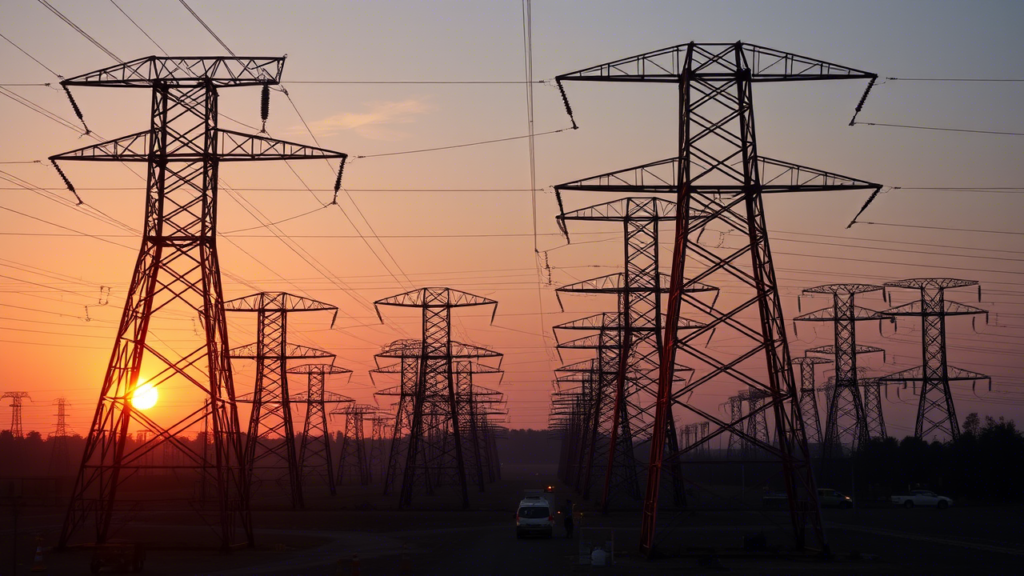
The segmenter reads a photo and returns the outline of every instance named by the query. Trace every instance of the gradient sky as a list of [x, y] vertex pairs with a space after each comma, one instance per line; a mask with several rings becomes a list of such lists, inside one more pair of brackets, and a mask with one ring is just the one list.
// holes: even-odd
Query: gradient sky
[[[536, 138], [538, 244], [551, 267], [552, 286], [543, 278], [538, 292], [526, 140], [437, 152], [359, 159], [370, 155], [517, 136], [528, 132], [524, 85], [305, 84], [301, 81], [518, 81], [525, 77], [521, 2], [271, 2], [190, 0], [190, 4], [236, 54], [268, 56], [288, 54], [283, 83], [322, 146], [351, 154], [340, 204], [279, 225], [284, 233], [354, 291], [343, 290], [297, 256], [229, 195], [221, 193], [221, 267], [250, 284], [224, 279], [228, 299], [261, 289], [299, 291], [342, 308], [334, 331], [326, 315], [299, 316], [291, 326], [294, 342], [331, 350], [355, 376], [328, 387], [369, 403], [374, 389], [366, 372], [379, 345], [418, 330], [414, 315], [388, 311], [382, 326], [366, 303], [423, 284], [450, 286], [500, 301], [494, 326], [481, 311], [457, 312], [456, 338], [503, 351], [510, 427], [546, 427], [554, 355], [551, 325], [615, 306], [611, 299], [570, 295], [560, 313], [553, 286], [612, 272], [622, 264], [617, 226], [583, 225], [569, 247], [557, 233], [552, 185], [672, 156], [676, 139], [676, 93], [670, 86], [589, 84], [566, 86], [581, 129]], [[1023, 4], [1016, 2], [536, 2], [531, 6], [535, 79], [693, 40], [719, 43], [741, 40], [874, 72], [883, 77], [1024, 78]], [[1003, 232], [970, 232], [869, 224], [843, 229], [865, 198], [865, 192], [769, 198], [766, 208], [787, 317], [795, 316], [800, 289], [829, 282], [879, 282], [917, 276], [951, 276], [982, 281], [982, 306], [993, 311], [989, 325], [956, 318], [949, 323], [951, 362], [993, 376], [993, 391], [957, 388], [958, 412], [1024, 417], [1024, 229], [1022, 192], [903, 190], [883, 194], [862, 218], [870, 222]], [[9, 182], [0, 183], [0, 390], [28, 390], [24, 428], [52, 431], [56, 396], [67, 395], [73, 430], [87, 432], [138, 247], [138, 238]], [[894, 187], [1024, 187], [1024, 138], [847, 125], [864, 87], [863, 81], [756, 86], [755, 111], [761, 154]], [[875, 86], [860, 121], [1024, 133], [1024, 83], [889, 82]], [[57, 73], [71, 77], [114, 62], [35, 0], [11, 0], [0, 5], [0, 32]], [[330, 199], [333, 176], [324, 162], [292, 163], [312, 192], [283, 163], [223, 166], [223, 179], [272, 222], [311, 211]], [[44, 164], [20, 164], [85, 145], [91, 141], [6, 98], [0, 98], [0, 170], [66, 197], [57, 173]], [[225, 52], [176, 0], [118, 0], [118, 5], [171, 55], [221, 55]], [[122, 165], [73, 164], [64, 168], [88, 204], [137, 228], [143, 223], [143, 182]], [[50, 0], [54, 6], [123, 60], [159, 52], [110, 1]], [[143, 90], [75, 89], [88, 126], [107, 139], [147, 128], [149, 97]], [[57, 82], [55, 76], [0, 39], [0, 86], [73, 121], [64, 93], [52, 88], [11, 84]], [[862, 341], [889, 348], [888, 363], [874, 357], [863, 362], [875, 376], [920, 364], [910, 321], [896, 334], [865, 325]], [[273, 93], [268, 130], [277, 138], [312, 143], [284, 94]], [[259, 125], [259, 90], [223, 89], [221, 112], [248, 124]], [[535, 87], [536, 132], [569, 126], [556, 89]], [[914, 400], [893, 390], [884, 408], [891, 435], [912, 433]], [[829, 329], [801, 326], [792, 353], [830, 341]], [[256, 319], [243, 315], [230, 323], [233, 346], [252, 340]], [[238, 392], [252, 390], [253, 362], [237, 362]], [[612, 199], [580, 194], [565, 199], [569, 209]], [[966, 290], [949, 297], [977, 305], [977, 292]], [[183, 401], [163, 396], [159, 410], [174, 411]], [[30, 216], [101, 237], [79, 236]], [[804, 312], [827, 304], [818, 298], [803, 301]], [[859, 304], [882, 309], [881, 298], [868, 296]], [[187, 334], [192, 325], [184, 318], [176, 329]], [[722, 402], [736, 386], [707, 401]], [[250, 130], [225, 120], [227, 128]]]

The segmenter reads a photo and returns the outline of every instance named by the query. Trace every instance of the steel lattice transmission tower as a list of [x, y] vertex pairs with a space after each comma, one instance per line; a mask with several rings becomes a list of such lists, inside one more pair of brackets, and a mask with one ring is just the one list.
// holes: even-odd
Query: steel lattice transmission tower
[[[794, 320], [800, 321], [833, 323], [834, 329], [834, 344], [810, 349], [806, 353], [831, 354], [835, 365], [835, 376], [828, 381], [832, 386], [832, 393], [828, 395], [828, 403], [822, 451], [822, 458], [827, 459], [841, 456], [843, 443], [848, 443], [852, 450], [872, 436], [868, 420], [868, 412], [861, 392], [862, 384], [857, 364], [857, 356], [864, 353], [881, 352], [880, 348], [856, 344], [856, 323], [860, 321], [879, 321], [888, 319], [883, 313], [855, 305], [855, 295], [883, 290], [881, 286], [864, 284], [831, 284], [805, 289], [803, 294], [820, 294], [832, 296], [833, 304], [829, 307], [797, 316]], [[877, 403], [872, 403], [872, 409], [879, 415], [872, 419], [877, 423], [880, 417], [880, 397]], [[884, 423], [881, 430], [876, 429], [875, 434], [884, 433]]]
[[326, 404], [354, 404], [354, 399], [324, 389], [327, 375], [352, 374], [351, 370], [328, 364], [307, 364], [287, 369], [288, 374], [307, 374], [307, 391], [292, 395], [291, 404], [306, 404], [306, 411], [298, 456], [298, 461], [300, 484], [308, 486], [307, 478], [314, 474], [319, 476], [327, 485], [332, 496], [336, 494], [336, 487], [333, 469], [331, 439], [329, 431]]
[[344, 435], [342, 436], [336, 478], [339, 485], [345, 483], [346, 478], [356, 478], [358, 484], [365, 486], [370, 485], [372, 474], [365, 429], [366, 422], [370, 422], [379, 409], [375, 406], [363, 404], [352, 404], [332, 410], [331, 415], [343, 415], [345, 419]]
[[894, 288], [919, 290], [921, 296], [918, 300], [886, 310], [885, 314], [894, 317], [920, 317], [922, 324], [922, 343], [923, 365], [880, 378], [881, 383], [920, 383], [919, 404], [915, 427], [915, 437], [923, 439], [934, 431], [945, 432], [954, 440], [959, 439], [960, 431], [949, 382], [991, 380], [988, 376], [949, 365], [947, 359], [946, 332], [946, 317], [985, 314], [987, 322], [988, 312], [982, 309], [945, 299], [945, 290], [978, 285], [976, 281], [947, 278], [916, 278], [885, 283], [886, 290]]
[[[759, 446], [782, 464], [796, 544], [804, 547], [806, 526], [810, 524], [816, 546], [826, 546], [792, 370], [781, 305], [769, 245], [762, 200], [765, 193], [879, 189], [878, 185], [758, 155], [755, 135], [752, 94], [753, 83], [845, 79], [876, 79], [875, 74], [741, 42], [721, 44], [691, 42], [557, 76], [558, 84], [568, 81], [647, 82], [675, 85], [679, 91], [679, 147], [671, 158], [600, 177], [629, 187], [645, 185], [675, 196], [677, 217], [656, 413], [640, 537], [642, 553], [654, 551], [659, 487], [663, 470], [672, 468], [664, 455], [668, 416], [676, 406], [727, 430], [735, 427], [685, 399], [699, 387], [728, 378], [769, 393], [768, 409], [774, 412], [780, 446]], [[721, 285], [716, 276], [737, 280], [749, 296], [731, 295], [725, 308], [714, 309], [684, 291], [690, 281]], [[742, 246], [715, 251], [698, 244], [699, 234], [712, 224], [734, 230], [747, 240]], [[749, 348], [730, 353], [700, 350], [695, 343], [714, 329], [747, 339]], [[684, 302], [705, 325], [679, 337], [680, 316]], [[682, 364], [694, 368], [694, 376], [683, 385], [673, 388], [677, 352], [683, 354]], [[756, 309], [756, 320], [742, 312]], [[693, 210], [709, 216], [691, 218]]]
[[65, 397], [60, 397], [54, 400], [52, 404], [57, 406], [57, 420], [55, 431], [49, 435], [49, 440], [52, 444], [49, 468], [49, 473], [62, 476], [70, 472], [70, 458], [68, 442], [68, 438], [67, 413], [66, 409], [68, 404]]
[[278, 483], [287, 477], [290, 490], [292, 507], [298, 509], [304, 506], [299, 458], [296, 449], [291, 395], [288, 388], [287, 363], [289, 359], [313, 359], [334, 358], [333, 353], [288, 343], [288, 317], [295, 312], [332, 311], [337, 315], [337, 306], [281, 292], [262, 292], [226, 302], [224, 306], [227, 311], [257, 313], [257, 341], [231, 350], [231, 358], [255, 360], [257, 365], [254, 392], [242, 401], [252, 401], [244, 463], [251, 490], [266, 476]]
[[[637, 464], [633, 453], [651, 439], [654, 416], [655, 393], [662, 350], [663, 318], [660, 296], [668, 290], [668, 278], [659, 271], [659, 222], [676, 221], [676, 204], [656, 197], [629, 197], [560, 214], [556, 219], [568, 239], [567, 221], [619, 222], [623, 225], [624, 271], [560, 287], [557, 292], [598, 293], [615, 295], [618, 301], [617, 314], [599, 317], [604, 321], [612, 319], [612, 324], [600, 327], [615, 331], [616, 348], [606, 346], [599, 349], [612, 354], [607, 363], [614, 366], [615, 371], [606, 393], [610, 403], [609, 412], [600, 413], [598, 419], [611, 419], [608, 457], [602, 503], [603, 510], [607, 511], [613, 495], [622, 490], [640, 500]], [[563, 191], [622, 192], [621, 188], [602, 181], [588, 179], [555, 186], [560, 202]], [[674, 419], [668, 418], [666, 436], [670, 455], [678, 455], [677, 435]], [[683, 493], [681, 470], [672, 475], [676, 502], [682, 503]], [[717, 292], [716, 288], [695, 281], [685, 288], [688, 293]], [[596, 323], [598, 315], [559, 327], [585, 328], [587, 323]], [[688, 367], [677, 367], [677, 372], [689, 373]], [[691, 322], [684, 328], [696, 328]], [[646, 191], [639, 187], [632, 192]]]
[[833, 362], [827, 358], [811, 356], [793, 357], [792, 364], [800, 366], [800, 396], [799, 401], [800, 409], [804, 422], [808, 443], [812, 445], [819, 445], [824, 441], [817, 400], [815, 380], [815, 366], [821, 364], [828, 364]]
[[27, 398], [31, 401], [31, 398], [27, 392], [21, 391], [16, 391], [12, 392], [5, 392], [0, 399], [11, 398], [11, 404], [9, 405], [12, 409], [10, 431], [15, 438], [20, 438], [24, 437], [22, 419], [22, 414], [23, 400]]
[[[148, 130], [51, 157], [56, 167], [61, 160], [147, 163], [146, 215], [142, 243], [120, 323], [59, 544], [64, 547], [88, 513], [96, 512], [96, 541], [106, 541], [115, 509], [138, 511], [117, 488], [134, 471], [139, 455], [124, 449], [130, 420], [154, 431], [156, 443], [174, 442], [187, 456], [185, 465], [217, 489], [210, 500], [194, 504], [203, 512], [215, 512], [217, 519], [206, 519], [225, 548], [233, 542], [236, 529], [241, 529], [247, 543], [253, 543], [246, 479], [242, 467], [243, 453], [229, 359], [220, 270], [216, 247], [219, 168], [222, 162], [346, 158], [342, 153], [218, 128], [218, 96], [220, 88], [279, 85], [285, 58], [240, 57], [161, 57], [149, 56], [61, 81], [62, 87], [90, 86], [150, 89], [152, 103]], [[172, 380], [197, 387], [205, 398], [181, 420], [163, 425], [129, 403], [144, 371], [155, 387]], [[163, 319], [175, 313], [200, 319], [198, 346], [183, 353], [161, 351], [147, 340], [151, 330], [158, 333]], [[212, 459], [183, 444], [180, 433], [203, 422], [208, 416], [212, 422]], [[164, 501], [146, 503], [146, 508], [181, 509], [180, 503]]]
[[[403, 421], [402, 410], [407, 408], [400, 401], [385, 491], [397, 471], [400, 459], [404, 465], [399, 507], [411, 506], [415, 485], [422, 485], [430, 494], [433, 485], [450, 481], [460, 487], [463, 507], [469, 506], [468, 487], [464, 458], [462, 433], [457, 421], [459, 410], [453, 361], [457, 358], [461, 359], [500, 356], [492, 351], [468, 345], [458, 345], [451, 340], [451, 312], [453, 308], [475, 306], [493, 306], [492, 321], [497, 308], [497, 301], [448, 288], [433, 287], [419, 289], [375, 301], [379, 317], [381, 306], [418, 308], [422, 310], [422, 336], [417, 362], [416, 376], [407, 423]], [[403, 348], [396, 357], [405, 359], [408, 351]], [[406, 396], [404, 370], [401, 396]], [[386, 349], [376, 357], [389, 357]], [[431, 474], [437, 474], [432, 482]]]
[[382, 482], [386, 474], [387, 460], [384, 455], [390, 452], [388, 444], [388, 431], [394, 421], [394, 416], [379, 410], [371, 418], [371, 428], [370, 447], [368, 459], [369, 461], [370, 475], [369, 479], [372, 484], [374, 477], [378, 475]]

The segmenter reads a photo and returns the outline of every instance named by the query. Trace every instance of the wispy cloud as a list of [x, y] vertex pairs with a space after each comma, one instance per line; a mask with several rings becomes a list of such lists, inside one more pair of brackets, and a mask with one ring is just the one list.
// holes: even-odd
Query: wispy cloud
[[414, 98], [400, 101], [374, 101], [366, 103], [364, 112], [346, 112], [309, 123], [312, 130], [319, 134], [334, 134], [344, 131], [350, 130], [367, 139], [393, 141], [403, 139], [407, 134], [394, 128], [395, 125], [410, 124], [416, 122], [416, 117], [425, 113], [432, 108], [425, 102]]

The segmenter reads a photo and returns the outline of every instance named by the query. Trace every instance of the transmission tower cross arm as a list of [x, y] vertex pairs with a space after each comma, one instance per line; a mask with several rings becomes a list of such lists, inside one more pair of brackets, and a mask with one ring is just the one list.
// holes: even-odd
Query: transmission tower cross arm
[[[252, 343], [234, 348], [229, 351], [230, 358], [241, 359], [282, 358], [283, 357], [274, 352], [261, 350], [259, 343]], [[334, 358], [335, 354], [326, 351], [304, 346], [291, 344], [287, 344], [283, 358], [290, 359]]]
[[181, 87], [197, 86], [208, 84], [217, 87], [276, 85], [280, 83], [285, 57], [170, 57], [148, 56], [62, 80], [62, 86], [95, 86], [145, 88], [161, 85]]
[[337, 306], [308, 298], [294, 295], [284, 292], [262, 292], [224, 302], [225, 310], [239, 312], [255, 312], [259, 313], [274, 312], [282, 313], [318, 311], [334, 311], [330, 327], [333, 328], [338, 312]]
[[495, 319], [498, 302], [491, 299], [449, 288], [437, 287], [428, 287], [414, 290], [375, 301], [374, 305], [379, 319], [383, 322], [380, 306], [389, 306], [423, 308], [449, 308], [475, 306], [493, 306], [491, 322]]
[[728, 43], [702, 43], [690, 42], [597, 65], [557, 76], [555, 81], [591, 81], [679, 83], [684, 73], [689, 72], [692, 78], [704, 80], [730, 80], [736, 78], [738, 72], [749, 70], [751, 82], [771, 82], [842, 79], [875, 79], [878, 75], [838, 64], [742, 42]]
[[[217, 161], [261, 161], [317, 159], [347, 159], [347, 154], [335, 151], [277, 139], [217, 128], [218, 144]], [[50, 157], [50, 161], [99, 161], [122, 162], [147, 162], [158, 159], [151, 144], [153, 131], [144, 131], [59, 154]], [[184, 142], [185, 146], [177, 150], [174, 155], [176, 161], [202, 160], [208, 157], [201, 140]]]

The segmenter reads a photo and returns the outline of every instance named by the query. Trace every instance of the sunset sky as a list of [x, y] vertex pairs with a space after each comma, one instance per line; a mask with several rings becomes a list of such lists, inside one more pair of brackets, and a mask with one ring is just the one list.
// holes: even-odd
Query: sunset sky
[[[554, 369], [563, 363], [555, 353], [551, 325], [615, 307], [612, 297], [563, 296], [561, 312], [554, 287], [621, 269], [621, 231], [615, 224], [576, 224], [571, 246], [558, 233], [553, 185], [675, 155], [678, 93], [670, 85], [567, 84], [579, 129], [536, 137], [536, 241], [528, 145], [525, 139], [432, 152], [385, 154], [521, 136], [528, 132], [523, 13], [519, 0], [472, 2], [286, 2], [189, 0], [189, 4], [237, 55], [287, 56], [282, 83], [321, 146], [350, 154], [339, 206], [329, 206], [334, 176], [326, 162], [267, 163], [223, 165], [220, 175], [233, 192], [221, 191], [218, 247], [228, 300], [260, 290], [285, 290], [334, 304], [342, 310], [332, 331], [329, 314], [301, 314], [290, 323], [292, 342], [329, 350], [354, 376], [327, 383], [329, 389], [371, 404], [373, 354], [386, 342], [416, 334], [420, 320], [411, 312], [386, 308], [380, 325], [371, 302], [418, 286], [447, 286], [494, 299], [500, 304], [493, 326], [489, 310], [455, 311], [455, 339], [503, 351], [510, 427], [545, 428]], [[532, 3], [533, 76], [537, 81], [606, 61], [687, 42], [748, 42], [878, 73], [879, 78], [859, 121], [1015, 133], [1003, 135], [848, 125], [864, 81], [757, 85], [753, 93], [761, 154], [891, 186], [852, 229], [844, 229], [866, 198], [866, 192], [772, 196], [765, 203], [787, 319], [796, 316], [800, 289], [833, 282], [874, 282], [940, 275], [981, 281], [981, 305], [974, 289], [951, 291], [948, 298], [992, 310], [988, 323], [958, 318], [948, 321], [950, 363], [993, 376], [993, 388], [962, 386], [954, 390], [960, 420], [969, 412], [1024, 420], [1024, 137], [1024, 47], [1020, 35], [1024, 4], [1017, 2], [563, 2], [536, 0]], [[27, 390], [24, 429], [53, 431], [56, 396], [67, 396], [73, 431], [87, 433], [139, 247], [139, 236], [44, 196], [70, 198], [55, 170], [39, 160], [94, 142], [15, 101], [13, 94], [79, 125], [54, 73], [69, 77], [112, 65], [112, 59], [35, 0], [11, 0], [0, 5], [0, 33], [41, 63], [0, 38], [0, 374], [0, 391]], [[225, 51], [177, 0], [49, 1], [116, 56], [126, 60], [165, 51], [172, 55], [226, 55]], [[135, 228], [143, 222], [144, 169], [112, 163], [64, 165], [87, 205]], [[89, 127], [106, 140], [148, 128], [149, 91], [80, 87], [73, 91]], [[889, 355], [863, 360], [873, 376], [919, 365], [920, 328], [910, 320], [893, 328], [862, 325], [863, 343], [886, 347]], [[274, 137], [312, 144], [312, 137], [283, 93], [273, 91], [268, 130]], [[569, 127], [557, 89], [550, 83], [534, 87], [536, 133]], [[222, 89], [221, 113], [258, 128], [260, 123], [259, 88]], [[912, 434], [916, 397], [892, 389], [884, 407], [890, 435]], [[793, 354], [831, 341], [831, 328], [788, 324]], [[231, 315], [231, 345], [247, 344], [255, 337], [255, 317]], [[234, 362], [237, 392], [252, 391], [253, 361]], [[885, 77], [1014, 79], [1018, 82], [947, 82], [890, 80]], [[610, 196], [566, 194], [567, 210], [610, 200]], [[163, 392], [156, 410], [179, 410], [185, 400]], [[857, 301], [871, 309], [887, 307], [877, 294]], [[823, 298], [804, 298], [803, 312], [828, 305]], [[169, 329], [193, 335], [193, 323], [184, 318]], [[552, 271], [538, 274], [534, 242]], [[737, 390], [708, 391], [716, 405]], [[10, 409], [2, 405], [0, 429], [7, 428]], [[222, 118], [223, 128], [256, 132]], [[894, 306], [914, 297], [894, 292]], [[304, 379], [293, 378], [293, 392], [304, 390]], [[566, 353], [565, 363], [587, 357]]]

